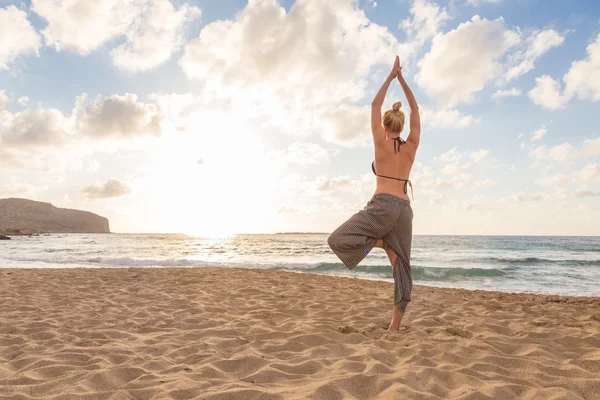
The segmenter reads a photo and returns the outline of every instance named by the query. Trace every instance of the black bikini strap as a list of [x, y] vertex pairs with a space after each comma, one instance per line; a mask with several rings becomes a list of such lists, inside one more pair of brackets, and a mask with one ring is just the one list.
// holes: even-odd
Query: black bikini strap
[[394, 150], [396, 154], [400, 149], [401, 145], [405, 143], [405, 141], [400, 137], [396, 137], [398, 138], [394, 138]]

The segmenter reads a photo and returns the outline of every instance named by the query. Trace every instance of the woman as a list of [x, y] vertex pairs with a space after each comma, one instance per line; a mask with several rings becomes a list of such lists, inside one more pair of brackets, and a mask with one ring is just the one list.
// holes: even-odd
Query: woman
[[[375, 152], [375, 159], [371, 166], [377, 181], [375, 193], [364, 209], [354, 215], [331, 234], [328, 239], [328, 243], [332, 250], [350, 270], [357, 266], [375, 246], [385, 250], [392, 265], [395, 287], [393, 312], [389, 330], [398, 331], [407, 306], [411, 299], [412, 284], [410, 260], [413, 215], [408, 194], [408, 187], [412, 185], [408, 178], [413, 164], [420, 139], [420, 118], [417, 104], [413, 94], [402, 75], [399, 57], [396, 56], [394, 67], [372, 102], [371, 123]], [[410, 106], [410, 133], [405, 141], [399, 137], [404, 127], [405, 118], [400, 101], [394, 104], [392, 110], [387, 110], [382, 119], [381, 110], [390, 82], [398, 78]]]

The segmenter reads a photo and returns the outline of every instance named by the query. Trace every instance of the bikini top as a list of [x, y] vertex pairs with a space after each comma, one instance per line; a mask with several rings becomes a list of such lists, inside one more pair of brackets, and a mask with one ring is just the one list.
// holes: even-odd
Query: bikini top
[[[373, 161], [371, 166], [374, 174], [379, 177], [401, 181], [404, 181], [404, 193], [408, 195], [408, 188], [410, 185], [411, 193], [414, 201], [414, 193], [412, 183], [407, 179], [398, 178], [387, 176], [377, 174], [376, 169], [375, 171], [374, 161]], [[399, 137], [395, 138], [394, 139], [394, 150], [396, 154], [400, 150], [400, 146], [405, 143], [406, 143], [404, 140]]]

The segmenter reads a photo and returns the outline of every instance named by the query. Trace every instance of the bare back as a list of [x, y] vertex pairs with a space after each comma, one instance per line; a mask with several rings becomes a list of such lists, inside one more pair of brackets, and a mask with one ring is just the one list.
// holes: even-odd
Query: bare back
[[[417, 147], [414, 142], [410, 141], [405, 142], [400, 146], [394, 147], [394, 139], [386, 139], [384, 130], [381, 126], [376, 133], [374, 131], [374, 150], [375, 156], [374, 167], [377, 174], [377, 182], [375, 194], [391, 194], [404, 199], [410, 200], [406, 190], [406, 180], [408, 180], [415, 158]], [[401, 180], [386, 178], [381, 176], [397, 178]]]

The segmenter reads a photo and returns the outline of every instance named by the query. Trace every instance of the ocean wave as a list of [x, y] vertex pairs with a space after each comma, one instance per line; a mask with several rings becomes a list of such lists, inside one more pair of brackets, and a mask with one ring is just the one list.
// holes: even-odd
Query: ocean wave
[[565, 260], [533, 257], [514, 258], [506, 257], [508, 258], [500, 257], [486, 257], [482, 258], [477, 258], [470, 260], [468, 259], [463, 261], [473, 261], [481, 263], [493, 263], [513, 265], [532, 266], [546, 264], [556, 264], [566, 266], [572, 265], [579, 266], [600, 266], [600, 260], [563, 259]]

